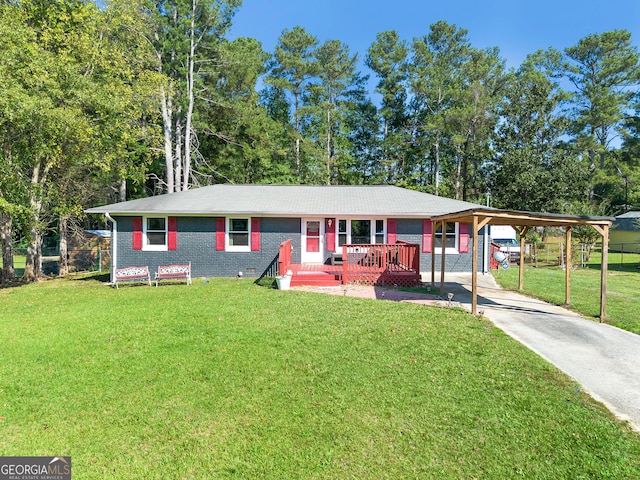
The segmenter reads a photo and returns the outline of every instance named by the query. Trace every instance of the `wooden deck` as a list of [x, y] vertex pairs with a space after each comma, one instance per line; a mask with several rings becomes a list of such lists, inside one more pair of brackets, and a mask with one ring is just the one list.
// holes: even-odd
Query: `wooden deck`
[[287, 250], [291, 248], [290, 242], [282, 242], [280, 256], [279, 271], [281, 275], [290, 270], [292, 274], [291, 286], [311, 285], [316, 286], [338, 286], [344, 284], [359, 284], [381, 286], [415, 286], [421, 284], [418, 246], [413, 244], [399, 243], [391, 245], [344, 245], [342, 257], [343, 263], [339, 265], [323, 264], [296, 264], [290, 263], [291, 253]]

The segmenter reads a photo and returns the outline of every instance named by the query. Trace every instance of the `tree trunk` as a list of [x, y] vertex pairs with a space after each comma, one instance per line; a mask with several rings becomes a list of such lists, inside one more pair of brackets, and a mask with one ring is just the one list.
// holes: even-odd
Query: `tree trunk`
[[180, 108], [176, 115], [175, 136], [174, 140], [175, 150], [174, 159], [173, 159], [175, 171], [174, 172], [174, 192], [182, 191], [182, 140], [182, 130], [181, 115]]
[[30, 227], [30, 232], [31, 240], [27, 247], [25, 267], [24, 273], [22, 277], [23, 281], [28, 282], [33, 282], [39, 279], [42, 275], [42, 237], [37, 226], [37, 222], [34, 222], [34, 226]]
[[12, 282], [15, 278], [15, 274], [13, 254], [12, 237], [12, 216], [8, 213], [0, 212], [0, 235], [2, 247], [2, 257], [3, 265], [0, 277], [0, 283], [4, 284]]
[[439, 186], [440, 182], [439, 179], [440, 157], [440, 131], [436, 132], [436, 137], [434, 145], [434, 164], [433, 169], [435, 193], [436, 196], [439, 195]]
[[192, 0], [192, 9], [191, 20], [190, 39], [189, 64], [189, 70], [187, 78], [188, 100], [184, 140], [184, 168], [182, 174], [182, 190], [188, 190], [191, 171], [191, 148], [192, 120], [194, 105], [194, 78], [195, 56], [196, 43], [195, 38], [195, 22], [197, 2]]
[[119, 201], [122, 202], [126, 201], [126, 197], [127, 181], [125, 177], [120, 180], [118, 196], [119, 197]]
[[456, 144], [456, 166], [455, 189], [455, 199], [460, 201], [460, 187], [461, 181], [462, 159], [462, 154], [460, 146]]
[[30, 197], [30, 205], [33, 216], [30, 228], [30, 242], [27, 247], [25, 268], [22, 280], [28, 282], [34, 282], [42, 276], [42, 237], [39, 224], [42, 205], [42, 201], [41, 192], [44, 187], [49, 168], [45, 161], [44, 168], [41, 161], [36, 161], [32, 173], [31, 183], [33, 188]]
[[294, 109], [296, 137], [295, 144], [296, 169], [296, 173], [300, 176], [301, 171], [300, 148], [300, 120], [298, 112], [299, 104], [299, 97], [296, 92], [294, 95]]
[[68, 227], [69, 215], [61, 215], [59, 221], [59, 235], [60, 239], [59, 246], [59, 275], [64, 276], [68, 275], [69, 271], [68, 254], [68, 240], [67, 236], [68, 232]]
[[165, 160], [166, 182], [167, 193], [173, 193], [174, 189], [174, 172], [173, 157], [172, 138], [173, 134], [172, 129], [172, 115], [171, 98], [166, 92], [164, 86], [161, 86], [161, 104], [163, 125]]
[[331, 151], [331, 114], [330, 109], [327, 109], [327, 185], [331, 185], [332, 158]]

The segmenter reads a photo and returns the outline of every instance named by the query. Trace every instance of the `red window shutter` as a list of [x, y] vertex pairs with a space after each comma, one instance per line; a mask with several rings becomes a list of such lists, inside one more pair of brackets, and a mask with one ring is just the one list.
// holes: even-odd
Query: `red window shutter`
[[326, 250], [330, 252], [335, 252], [336, 241], [335, 240], [335, 227], [336, 219], [330, 218], [325, 220], [325, 228], [326, 246]]
[[142, 250], [143, 240], [142, 221], [143, 221], [142, 217], [132, 217], [133, 235], [133, 250]]
[[459, 226], [459, 253], [469, 253], [469, 224], [461, 223]]
[[387, 243], [390, 244], [395, 244], [397, 241], [397, 220], [393, 220], [389, 219], [391, 220], [387, 220]]
[[432, 237], [433, 225], [431, 220], [424, 220], [423, 223], [422, 247], [422, 253], [432, 253]]
[[177, 250], [177, 217], [168, 217], [168, 236], [167, 240], [168, 250]]
[[260, 233], [260, 218], [251, 218], [251, 251], [260, 251], [260, 240], [261, 242]]
[[225, 250], [225, 225], [226, 221], [225, 218], [216, 218], [216, 250]]

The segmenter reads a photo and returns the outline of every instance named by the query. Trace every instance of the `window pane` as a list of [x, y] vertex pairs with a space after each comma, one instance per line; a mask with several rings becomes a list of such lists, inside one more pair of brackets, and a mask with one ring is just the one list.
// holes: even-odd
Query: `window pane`
[[230, 231], [233, 232], [247, 232], [249, 231], [248, 224], [248, 219], [231, 219], [230, 224]]
[[338, 237], [338, 246], [342, 246], [346, 244], [347, 242], [347, 235], [345, 234], [339, 234]]
[[347, 229], [347, 224], [346, 220], [339, 220], [338, 223], [338, 232], [341, 233], [345, 233], [346, 235]]
[[248, 246], [249, 244], [249, 235], [246, 233], [234, 233], [230, 232], [229, 235], [229, 245], [232, 246]]
[[165, 245], [166, 241], [165, 242], [165, 237], [166, 237], [164, 232], [147, 232], [147, 241], [148, 245]]
[[316, 221], [308, 221], [307, 224], [307, 236], [318, 237], [320, 236], [320, 222]]
[[452, 236], [448, 235], [446, 237], [446, 241], [445, 248], [448, 248], [455, 249], [456, 245], [456, 242], [455, 235]]
[[157, 231], [160, 230], [165, 230], [165, 218], [148, 218], [147, 221], [147, 230]]
[[[446, 225], [446, 229], [447, 235], [455, 235], [456, 227], [455, 223], [447, 223]], [[441, 235], [442, 231], [442, 227], [440, 226], [435, 230], [436, 235]]]
[[371, 222], [368, 220], [351, 220], [351, 244], [366, 244], [371, 242]]
[[[446, 233], [445, 248], [450, 249], [456, 249], [456, 223], [447, 223], [446, 228]], [[442, 228], [438, 227], [436, 230], [435, 235], [434, 248], [441, 248], [442, 244]]]
[[376, 220], [376, 234], [383, 234], [384, 232], [384, 221], [382, 220]]

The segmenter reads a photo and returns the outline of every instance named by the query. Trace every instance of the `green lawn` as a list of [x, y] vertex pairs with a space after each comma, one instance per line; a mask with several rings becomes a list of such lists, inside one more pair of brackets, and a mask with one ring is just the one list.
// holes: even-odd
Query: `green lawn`
[[572, 381], [485, 321], [459, 310], [263, 288], [245, 280], [196, 281], [194, 285], [128, 286], [115, 291], [92, 278], [57, 280], [0, 291], [0, 455], [72, 455], [74, 478], [112, 479], [223, 478], [383, 478], [640, 478], [640, 436], [615, 420], [607, 410], [584, 395]]
[[[638, 286], [640, 282], [639, 255], [610, 253], [607, 281], [607, 323], [640, 335], [640, 295], [638, 295]], [[600, 254], [596, 253], [586, 268], [574, 268], [571, 273], [571, 308], [589, 317], [598, 317], [600, 313]], [[559, 267], [535, 268], [526, 263], [524, 275], [523, 293], [560, 305], [565, 302], [565, 271]], [[499, 284], [506, 288], [517, 290], [518, 280], [518, 269], [515, 265], [507, 270], [499, 270], [493, 272]]]
[[[14, 255], [14, 264], [15, 276], [18, 278], [22, 277], [25, 268], [26, 258], [25, 256], [18, 255]], [[2, 258], [0, 258], [0, 267], [1, 269], [3, 265]]]

